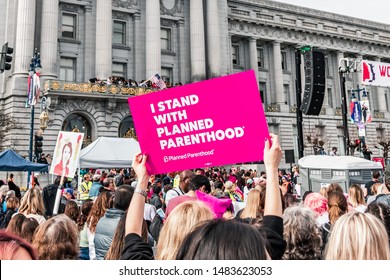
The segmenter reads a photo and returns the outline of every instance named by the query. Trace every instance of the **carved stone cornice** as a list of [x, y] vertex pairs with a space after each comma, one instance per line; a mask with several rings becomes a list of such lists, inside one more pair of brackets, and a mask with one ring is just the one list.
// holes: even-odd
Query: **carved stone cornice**
[[138, 0], [112, 0], [112, 6], [115, 7], [129, 9], [138, 6], [139, 2]]
[[129, 15], [125, 13], [116, 11], [113, 11], [112, 14], [112, 18], [114, 19], [127, 20], [129, 19]]
[[282, 26], [276, 26], [274, 23], [273, 26], [265, 26], [265, 25], [253, 22], [244, 22], [234, 19], [229, 19], [229, 35], [241, 37], [256, 37], [260, 40], [269, 41], [281, 41], [286, 44], [303, 45], [321, 46], [321, 48], [331, 50], [337, 50], [350, 53], [359, 53], [363, 52], [367, 55], [372, 56], [390, 57], [390, 44], [383, 44], [379, 45], [371, 40], [362, 41], [363, 39], [356, 37], [349, 39], [329, 35], [322, 33], [315, 34], [301, 30], [296, 30], [285, 28]]
[[[160, 10], [162, 15], [178, 16], [183, 14], [183, 0], [160, 0]], [[171, 6], [168, 5], [171, 4]]]
[[71, 112], [74, 111], [80, 110], [90, 112], [95, 111], [99, 111], [103, 109], [100, 102], [96, 101], [82, 99], [80, 100], [71, 100], [69, 99], [61, 103], [58, 107], [58, 109], [64, 109]]
[[87, 83], [81, 83], [67, 82], [55, 80], [47, 80], [44, 85], [44, 89], [45, 93], [55, 92], [86, 93], [102, 93], [116, 95], [116, 94], [121, 95], [133, 95], [137, 96], [149, 93], [156, 91], [157, 90], [149, 88], [141, 87], [128, 87], [116, 85], [103, 85]]
[[379, 29], [388, 32], [389, 28], [389, 25], [384, 24], [377, 22], [352, 17], [318, 10], [279, 2], [275, 1], [265, 0], [235, 0], [227, 2], [237, 4], [242, 3], [246, 5], [251, 4], [258, 9], [275, 10], [279, 13], [284, 12], [288, 14], [294, 14], [298, 15], [302, 17], [314, 17], [318, 21], [319, 19], [333, 21], [338, 22], [342, 24], [357, 26], [362, 26], [373, 29], [377, 30]]
[[108, 99], [107, 101], [106, 99], [105, 106], [105, 110], [107, 114], [112, 114], [117, 106], [117, 101], [114, 99]]
[[60, 103], [59, 98], [57, 97], [48, 97], [46, 101], [46, 105], [49, 111], [54, 111]]
[[66, 3], [61, 3], [60, 6], [60, 10], [63, 11], [77, 13], [80, 11], [80, 6]]

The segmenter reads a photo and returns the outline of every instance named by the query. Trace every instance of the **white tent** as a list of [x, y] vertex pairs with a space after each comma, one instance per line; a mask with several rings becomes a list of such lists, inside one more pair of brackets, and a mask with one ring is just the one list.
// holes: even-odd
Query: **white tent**
[[85, 148], [81, 150], [78, 163], [79, 168], [118, 168], [125, 167], [123, 168], [131, 167], [133, 161], [134, 155], [140, 152], [140, 147], [138, 141], [132, 138], [99, 137], [99, 138]]

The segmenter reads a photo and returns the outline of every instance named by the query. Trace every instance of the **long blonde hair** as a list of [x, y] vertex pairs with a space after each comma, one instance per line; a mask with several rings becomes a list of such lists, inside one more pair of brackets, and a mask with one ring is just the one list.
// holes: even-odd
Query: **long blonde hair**
[[348, 192], [348, 202], [351, 203], [352, 207], [356, 208], [357, 207], [360, 205], [366, 205], [364, 198], [364, 194], [362, 188], [356, 184], [352, 184], [349, 189]]
[[45, 209], [41, 192], [36, 188], [30, 188], [25, 194], [22, 198], [19, 210], [19, 213], [22, 213], [26, 215], [31, 214], [38, 214], [43, 216], [45, 211]]
[[390, 260], [390, 250], [388, 245], [388, 235], [382, 222], [374, 216], [368, 213], [350, 212], [340, 217], [336, 222], [330, 234], [325, 253], [325, 260]]
[[262, 210], [261, 203], [260, 205], [261, 199], [260, 194], [260, 190], [254, 189], [252, 189], [248, 194], [248, 199], [245, 207], [241, 213], [239, 218], [244, 219], [249, 218], [253, 218], [251, 219], [258, 217]]
[[210, 209], [203, 203], [199, 201], [187, 201], [177, 206], [170, 214], [165, 222], [160, 234], [157, 248], [156, 259], [161, 260], [174, 260], [181, 244], [185, 237], [193, 230], [195, 226], [201, 222], [213, 219], [214, 215]]

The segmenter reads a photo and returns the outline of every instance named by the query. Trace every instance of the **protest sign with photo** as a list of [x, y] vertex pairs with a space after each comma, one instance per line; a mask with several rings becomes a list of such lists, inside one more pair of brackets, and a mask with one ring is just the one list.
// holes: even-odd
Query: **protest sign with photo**
[[177, 87], [136, 97], [132, 97], [128, 100], [136, 131], [142, 152], [148, 154], [149, 158], [147, 164], [149, 174], [155, 174], [194, 168], [257, 161], [263, 160], [264, 139], [269, 137], [268, 129], [255, 76], [253, 70], [240, 73]]
[[53, 159], [49, 173], [52, 174], [65, 177], [74, 177], [76, 172], [77, 164], [78, 157], [80, 152], [83, 141], [84, 134], [80, 133], [60, 131], [58, 136], [54, 153]]

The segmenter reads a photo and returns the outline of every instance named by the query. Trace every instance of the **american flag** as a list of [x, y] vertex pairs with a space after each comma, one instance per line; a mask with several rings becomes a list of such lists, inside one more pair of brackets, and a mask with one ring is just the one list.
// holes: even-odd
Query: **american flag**
[[154, 83], [161, 89], [165, 89], [166, 88], [166, 84], [165, 83], [161, 77], [157, 72], [150, 80]]

